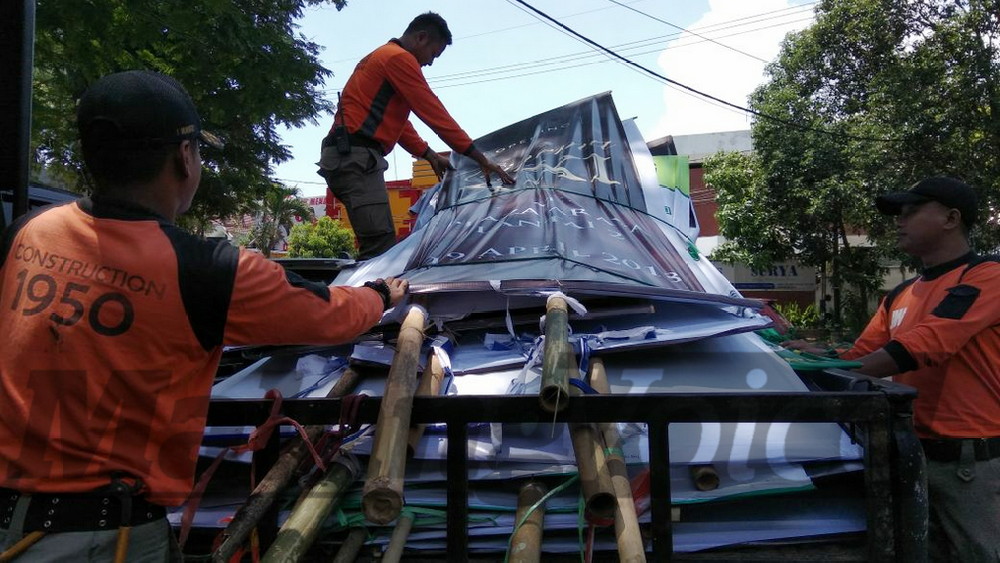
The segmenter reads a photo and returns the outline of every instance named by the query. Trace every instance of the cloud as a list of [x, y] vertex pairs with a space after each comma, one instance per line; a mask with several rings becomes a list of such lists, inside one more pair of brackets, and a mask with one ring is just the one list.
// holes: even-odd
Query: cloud
[[[736, 105], [746, 107], [749, 94], [764, 81], [765, 61], [773, 61], [779, 51], [781, 41], [787, 33], [803, 29], [812, 23], [812, 3], [790, 2], [786, 0], [710, 0], [708, 11], [688, 28], [701, 36], [685, 33], [670, 43], [657, 59], [660, 72], [671, 79]], [[747, 113], [710, 102], [672, 86], [663, 88], [664, 111], [655, 129], [673, 135], [749, 129], [751, 121]], [[704, 36], [718, 42], [705, 41]]]

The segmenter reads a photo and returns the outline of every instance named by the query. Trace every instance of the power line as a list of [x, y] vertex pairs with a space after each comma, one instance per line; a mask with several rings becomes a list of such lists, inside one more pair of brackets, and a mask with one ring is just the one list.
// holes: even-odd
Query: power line
[[[459, 87], [503, 80], [508, 81], [512, 79], [553, 72], [549, 67], [556, 65], [565, 65], [554, 71], [560, 71], [609, 62], [619, 62], [618, 60], [608, 57], [603, 53], [589, 51], [568, 54], [549, 58], [445, 75], [427, 80], [437, 89]], [[756, 24], [776, 19], [772, 14], [783, 11], [787, 12], [787, 9], [763, 13], [718, 23], [698, 29], [716, 28], [715, 31], [737, 28], [750, 24]], [[782, 21], [771, 25], [733, 32], [718, 38], [725, 38], [808, 21], [812, 19], [811, 14], [809, 18]], [[704, 38], [683, 44], [664, 47], [633, 53], [633, 56], [657, 53], [670, 49], [686, 47], [705, 42]], [[619, 46], [635, 45], [625, 48], [626, 52], [662, 41], [661, 36], [620, 44]], [[703, 98], [705, 103], [736, 113], [745, 114], [746, 110], [730, 107]], [[670, 83], [664, 85], [687, 95], [693, 95]], [[592, 58], [601, 56], [601, 60], [578, 62], [581, 57]], [[506, 71], [514, 68], [526, 71], [511, 75]], [[793, 16], [812, 9], [800, 10], [795, 13], [783, 14], [787, 16]], [[440, 83], [455, 80], [464, 80], [458, 83], [446, 84]], [[732, 24], [744, 20], [755, 20], [744, 24]], [[468, 79], [483, 77], [480, 81]], [[515, 6], [529, 14], [523, 7]], [[499, 73], [500, 77], [490, 77]], [[680, 32], [670, 35], [679, 36]], [[574, 60], [575, 64], [566, 65]], [[337, 89], [323, 90], [329, 92]], [[527, 70], [531, 68], [540, 70]]]
[[[527, 23], [468, 35], [459, 36], [455, 38], [457, 41], [489, 35], [537, 25], [542, 22], [536, 21]], [[565, 15], [564, 18], [570, 18], [591, 13], [610, 9], [610, 7], [592, 9]], [[355, 61], [361, 58], [363, 54], [353, 57], [331, 61], [334, 63], [347, 62]], [[642, 0], [633, 0], [634, 3]]]
[[523, 0], [506, 0], [510, 3], [517, 3], [532, 11], [536, 16], [559, 27], [561, 31], [589, 45], [639, 71], [660, 80], [678, 87], [697, 96], [761, 118], [767, 119], [805, 131], [811, 131], [832, 136], [857, 140], [881, 142], [898, 142], [900, 139], [892, 139], [856, 136], [811, 127], [779, 117], [773, 116], [757, 110], [732, 103], [679, 82], [662, 75], [627, 58], [579, 33], [540, 10], [532, 6]]
[[769, 61], [757, 56], [724, 44], [700, 34], [659, 18], [618, 1], [619, 0], [607, 0], [611, 3], [639, 14], [656, 21], [672, 27], [682, 32], [686, 32], [727, 49], [757, 60], [766, 64]]
[[310, 181], [301, 180], [297, 180], [282, 178], [275, 178], [275, 180], [282, 182], [300, 184], [315, 185], [319, 185], [326, 186], [327, 184], [326, 182]]
[[[803, 12], [813, 13], [812, 6], [819, 2], [810, 2], [801, 5], [788, 7], [776, 10], [754, 14], [715, 23], [692, 29], [702, 32], [717, 31], [720, 29], [726, 29], [757, 23], [761, 21], [771, 20], [790, 15], [796, 15]], [[791, 12], [786, 14], [776, 15], [782, 12]], [[746, 20], [755, 20], [743, 23], [738, 23]]]
[[708, 94], [704, 94], [690, 87], [661, 75], [644, 67], [608, 48], [593, 41], [558, 21], [547, 14], [520, 0], [507, 0], [508, 2], [536, 18], [546, 22], [549, 26], [574, 39], [596, 48], [598, 52], [612, 61], [625, 62], [627, 67], [632, 67], [660, 79], [668, 86], [688, 95], [698, 94], [702, 100], [722, 108], [743, 113], [750, 110]]
[[[524, 69], [527, 65], [535, 68], [567, 63], [584, 57], [595, 57], [601, 55], [597, 53], [586, 54], [578, 53], [575, 54], [491, 68], [474, 71], [468, 71], [454, 75], [446, 75], [428, 80], [429, 84], [433, 84], [437, 88], [445, 88], [475, 84], [486, 82], [501, 80], [536, 74], [550, 71], [546, 70], [512, 75], [504, 74], [507, 68]], [[636, 52], [631, 52], [631, 56], [638, 56], [659, 53], [672, 49], [687, 47], [704, 42], [703, 40], [693, 42], [680, 45], [674, 45]], [[724, 37], [739, 35], [811, 20], [810, 18], [781, 23], [732, 34]], [[601, 60], [585, 62], [559, 68], [554, 70], [560, 71], [587, 65], [618, 61], [606, 57]], [[469, 79], [496, 74], [501, 74], [500, 78], [490, 78], [455, 84], [438, 85], [442, 82]], [[632, 51], [647, 45], [642, 45], [623, 49], [627, 51]]]
[[[584, 64], [595, 64], [610, 61], [603, 54], [590, 51], [574, 53], [530, 61], [466, 71], [429, 78], [428, 82], [438, 88], [456, 87], [498, 80], [509, 80], [512, 76], [503, 74], [509, 69], [525, 70], [528, 66], [536, 68], [574, 62], [583, 57], [591, 58], [601, 56], [603, 60], [590, 62]], [[698, 29], [718, 31], [746, 26], [776, 19], [772, 14], [779, 12], [787, 12], [790, 8], [763, 13], [709, 25]], [[622, 51], [632, 51], [664, 41], [682, 34], [674, 33], [665, 37], [659, 36], [615, 45], [613, 48]], [[784, 21], [771, 25], [743, 30], [716, 37], [721, 39], [812, 20], [811, 14], [808, 18]], [[687, 47], [710, 40], [708, 38], [639, 52], [632, 52], [633, 56], [644, 55], [677, 48]], [[449, 82], [492, 75], [500, 74], [500, 77], [453, 84], [440, 85], [443, 82]], [[781, 17], [793, 16], [806, 11], [811, 13], [811, 9], [802, 10], [795, 7], [798, 12], [785, 14]], [[539, 72], [520, 73], [512, 77], [531, 76]], [[341, 88], [323, 88], [324, 93], [340, 90]], [[755, 21], [738, 24], [733, 23], [751, 19]], [[582, 66], [581, 64], [575, 64], [560, 70]]]
[[[533, 22], [500, 29], [488, 31], [480, 33], [462, 36], [457, 38], [459, 40], [468, 39], [512, 30], [535, 25], [540, 22]], [[587, 10], [580, 12], [576, 12], [562, 17], [565, 19], [609, 9], [607, 6], [603, 8], [596, 8], [591, 10]], [[634, 0], [630, 3], [635, 3], [642, 0]]]
[[[681, 45], [666, 47], [668, 49], [679, 47], [685, 47], [713, 39], [694, 32], [717, 32], [727, 29], [743, 27], [788, 16], [795, 16], [807, 12], [811, 15], [807, 18], [785, 21], [779, 24], [755, 28], [717, 37], [716, 40], [786, 25], [812, 20], [812, 10], [809, 6], [815, 2], [806, 5], [794, 6], [720, 22], [685, 31], [702, 38], [702, 41], [694, 41]], [[613, 48], [620, 49], [630, 46], [639, 47], [652, 42], [669, 41], [683, 34], [679, 32], [614, 45]], [[566, 58], [577, 58], [587, 52], [578, 52], [566, 55], [522, 63], [517, 63], [491, 68], [499, 70], [505, 68], [520, 67], [529, 64], [545, 61], [554, 61]], [[468, 71], [438, 76], [431, 80], [436, 81], [448, 79], [466, 74], [479, 74], [493, 69], [482, 69], [473, 71]], [[774, 14], [792, 11], [778, 17]], [[755, 20], [750, 22], [738, 23], [745, 20]], [[518, 6], [522, 11], [527, 11]]]

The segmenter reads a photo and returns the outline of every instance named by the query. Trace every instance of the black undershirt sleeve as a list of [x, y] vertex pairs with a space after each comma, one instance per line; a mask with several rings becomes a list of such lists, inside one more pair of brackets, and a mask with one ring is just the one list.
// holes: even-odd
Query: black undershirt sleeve
[[239, 258], [239, 249], [224, 241], [209, 241], [192, 235], [172, 225], [160, 225], [172, 244], [177, 258], [179, 288], [189, 321], [200, 344], [206, 351], [222, 344]]
[[900, 373], [914, 370], [918, 368], [918, 364], [911, 354], [907, 351], [903, 345], [895, 340], [892, 340], [882, 348], [893, 358], [897, 365]]

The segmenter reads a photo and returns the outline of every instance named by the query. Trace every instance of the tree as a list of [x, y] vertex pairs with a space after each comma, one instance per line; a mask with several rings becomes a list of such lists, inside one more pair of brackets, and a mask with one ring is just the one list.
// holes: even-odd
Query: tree
[[247, 210], [248, 214], [255, 218], [251, 231], [249, 244], [257, 247], [265, 256], [270, 257], [272, 249], [291, 228], [297, 217], [305, 221], [313, 221], [313, 212], [306, 202], [298, 197], [298, 188], [286, 188], [279, 184], [272, 184], [261, 200], [252, 203]]
[[341, 222], [324, 215], [314, 223], [304, 223], [293, 226], [288, 241], [288, 248], [289, 256], [295, 258], [333, 258], [346, 254], [353, 257], [356, 253], [355, 240], [352, 230], [345, 226]]
[[187, 87], [201, 114], [204, 128], [220, 134], [228, 142], [224, 151], [204, 150], [205, 171], [191, 213], [200, 219], [231, 216], [245, 203], [262, 198], [272, 183], [273, 165], [289, 159], [289, 150], [279, 142], [278, 126], [301, 126], [332, 107], [320, 88], [329, 72], [316, 60], [320, 47], [296, 33], [295, 19], [301, 16], [304, 7], [332, 2], [339, 11], [346, 4], [345, 0], [222, 0], [210, 2], [178, 2], [162, 0], [37, 0], [32, 139], [35, 173], [44, 168], [75, 178], [81, 192], [89, 189], [82, 173], [82, 159], [75, 144], [75, 104], [88, 85], [104, 74], [129, 69], [149, 69], [172, 75]]
[[[768, 67], [768, 80], [751, 96], [750, 107], [764, 116], [756, 118], [752, 127], [755, 155], [746, 159], [721, 155], [705, 162], [706, 179], [718, 192], [720, 232], [731, 241], [718, 254], [757, 265], [793, 255], [826, 273], [834, 290], [834, 314], [841, 318], [840, 288], [854, 287], [860, 302], [881, 285], [880, 259], [895, 252], [890, 223], [876, 213], [872, 202], [878, 194], [901, 189], [930, 174], [959, 176], [978, 188], [989, 218], [972, 242], [984, 252], [1000, 246], [997, 211], [1000, 206], [1000, 19], [995, 0], [825, 0], [818, 6], [816, 24], [786, 38], [777, 60]], [[875, 243], [874, 248], [852, 246], [847, 235], [864, 231]]]

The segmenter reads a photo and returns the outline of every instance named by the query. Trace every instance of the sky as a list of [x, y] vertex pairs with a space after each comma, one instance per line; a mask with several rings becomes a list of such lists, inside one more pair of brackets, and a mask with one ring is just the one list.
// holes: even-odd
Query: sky
[[[621, 119], [633, 118], [647, 142], [665, 136], [749, 129], [751, 122], [745, 113], [704, 99], [641, 72], [573, 36], [555, 24], [546, 23], [517, 0], [351, 0], [339, 13], [331, 4], [306, 8], [297, 33], [323, 47], [319, 62], [333, 73], [324, 86], [324, 94], [334, 102], [358, 60], [391, 38], [399, 36], [413, 17], [428, 10], [443, 15], [453, 35], [453, 43], [432, 66], [423, 68], [428, 83], [460, 126], [474, 139], [512, 123], [583, 98], [610, 91]], [[785, 34], [805, 28], [813, 22], [813, 0], [524, 0], [528, 4], [581, 35], [664, 77], [744, 108], [749, 94], [765, 80], [764, 66], [775, 59]], [[282, 141], [292, 152], [292, 159], [275, 167], [275, 177], [309, 197], [325, 194], [325, 183], [316, 173], [321, 141], [332, 124], [332, 116], [322, 115], [316, 124], [282, 131]], [[388, 157], [387, 180], [411, 178], [413, 158], [398, 146]], [[419, 133], [439, 152], [450, 149], [414, 115], [410, 116]]]

